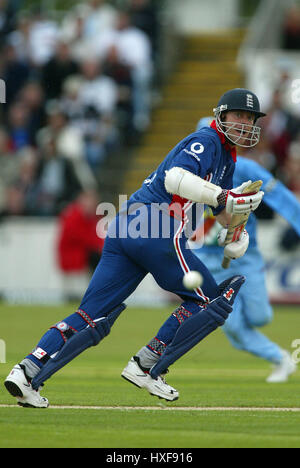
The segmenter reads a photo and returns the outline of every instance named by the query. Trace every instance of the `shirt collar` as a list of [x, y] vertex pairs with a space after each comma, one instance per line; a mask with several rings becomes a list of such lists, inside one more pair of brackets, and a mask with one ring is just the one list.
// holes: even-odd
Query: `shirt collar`
[[236, 148], [234, 147], [232, 148], [226, 141], [225, 135], [218, 130], [216, 125], [216, 121], [214, 120], [213, 120], [210, 126], [212, 128], [216, 131], [219, 137], [221, 142], [224, 146], [225, 150], [229, 151], [231, 155], [234, 162], [236, 163], [237, 159], [237, 155]]

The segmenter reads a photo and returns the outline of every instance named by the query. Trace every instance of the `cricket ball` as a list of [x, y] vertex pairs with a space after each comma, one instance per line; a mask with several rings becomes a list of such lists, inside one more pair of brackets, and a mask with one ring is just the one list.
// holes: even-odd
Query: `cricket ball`
[[201, 274], [197, 271], [190, 271], [184, 275], [183, 280], [183, 285], [184, 285], [186, 289], [191, 290], [195, 289], [201, 286], [203, 282], [203, 278]]

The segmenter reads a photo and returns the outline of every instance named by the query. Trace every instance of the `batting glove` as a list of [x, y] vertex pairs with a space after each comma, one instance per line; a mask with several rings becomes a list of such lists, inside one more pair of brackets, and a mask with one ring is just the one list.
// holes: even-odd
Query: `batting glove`
[[219, 246], [224, 246], [224, 256], [230, 259], [236, 259], [242, 257], [246, 252], [248, 248], [249, 244], [249, 237], [248, 232], [244, 229], [240, 236], [238, 240], [230, 243], [225, 246], [225, 239], [227, 234], [227, 229], [222, 229], [218, 235], [218, 242]]
[[240, 186], [231, 190], [222, 190], [221, 194], [218, 196], [218, 200], [219, 206], [223, 206], [226, 208], [226, 212], [230, 214], [249, 214], [257, 209], [262, 200], [264, 193], [262, 190], [257, 193], [242, 193], [252, 182], [251, 180], [244, 183]]

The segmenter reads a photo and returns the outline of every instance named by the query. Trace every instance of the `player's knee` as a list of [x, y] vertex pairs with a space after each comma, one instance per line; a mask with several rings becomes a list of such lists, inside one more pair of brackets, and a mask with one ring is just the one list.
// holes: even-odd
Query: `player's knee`
[[260, 313], [256, 313], [253, 317], [252, 315], [250, 322], [253, 327], [258, 328], [262, 327], [272, 322], [273, 316], [273, 312], [272, 308], [268, 305], [264, 306], [266, 307], [260, 307], [259, 310]]
[[262, 318], [258, 318], [252, 321], [252, 323], [251, 323], [254, 328], [259, 328], [264, 326], [271, 322], [271, 319], [267, 317], [260, 317]]

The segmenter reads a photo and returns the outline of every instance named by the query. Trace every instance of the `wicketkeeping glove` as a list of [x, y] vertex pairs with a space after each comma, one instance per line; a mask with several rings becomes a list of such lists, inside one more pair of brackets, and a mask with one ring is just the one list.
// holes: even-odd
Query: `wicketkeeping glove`
[[227, 213], [232, 214], [248, 214], [253, 211], [257, 209], [262, 200], [264, 193], [262, 190], [257, 193], [241, 193], [252, 183], [251, 179], [250, 181], [244, 183], [240, 186], [231, 190], [222, 190], [221, 194], [218, 196], [218, 200], [219, 206], [224, 206]]

